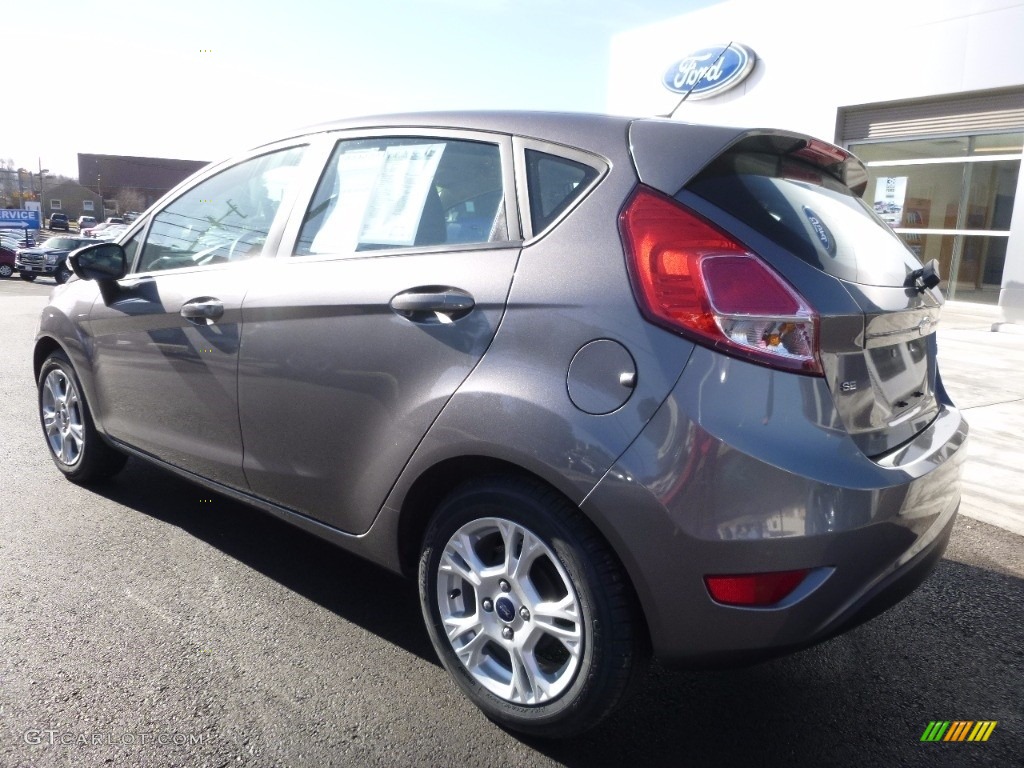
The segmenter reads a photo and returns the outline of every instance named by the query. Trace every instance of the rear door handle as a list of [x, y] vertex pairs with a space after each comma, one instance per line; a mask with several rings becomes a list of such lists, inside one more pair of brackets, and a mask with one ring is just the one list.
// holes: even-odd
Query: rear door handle
[[209, 326], [224, 315], [224, 305], [220, 300], [212, 298], [202, 298], [193, 300], [183, 305], [180, 310], [180, 315], [190, 321]]
[[449, 322], [465, 315], [474, 308], [475, 302], [471, 295], [457, 288], [431, 286], [423, 288], [410, 289], [393, 297], [390, 304], [393, 310], [413, 320], [432, 320], [442, 322]]

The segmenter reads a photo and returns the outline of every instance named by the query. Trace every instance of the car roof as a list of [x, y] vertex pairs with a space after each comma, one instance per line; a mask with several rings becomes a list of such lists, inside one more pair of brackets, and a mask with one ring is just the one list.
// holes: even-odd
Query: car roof
[[[456, 111], [385, 114], [349, 118], [312, 125], [277, 138], [274, 142], [325, 132], [381, 128], [388, 129], [459, 129], [508, 134], [561, 144], [602, 153], [615, 146], [626, 146], [638, 137], [659, 145], [667, 139], [673, 143], [684, 142], [691, 146], [699, 145], [702, 152], [691, 152], [691, 162], [705, 162], [741, 137], [760, 134], [784, 135], [795, 140], [812, 138], [802, 134], [773, 129], [694, 123], [657, 116], [631, 116], [578, 112], [499, 110]], [[655, 158], [654, 166], [663, 161]]]
[[496, 110], [492, 111], [447, 111], [389, 114], [350, 118], [316, 124], [299, 129], [277, 140], [324, 132], [378, 128], [415, 128], [460, 129], [511, 134], [578, 146], [582, 146], [618, 135], [624, 142], [628, 126], [636, 118], [587, 113]]

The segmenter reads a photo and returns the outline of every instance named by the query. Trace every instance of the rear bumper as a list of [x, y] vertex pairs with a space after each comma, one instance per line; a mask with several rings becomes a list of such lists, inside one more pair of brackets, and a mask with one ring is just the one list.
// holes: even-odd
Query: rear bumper
[[910, 559], [895, 569], [891, 575], [866, 592], [850, 609], [845, 616], [841, 616], [832, 626], [832, 635], [840, 634], [857, 626], [884, 612], [910, 594], [928, 577], [938, 564], [948, 545], [955, 520], [956, 515], [949, 515], [947, 520], [936, 536], [922, 540], [923, 548]]
[[[698, 349], [676, 387], [642, 433], [582, 504], [618, 553], [632, 579], [646, 617], [655, 654], [666, 661], [695, 664], [749, 661], [791, 651], [831, 637], [884, 610], [914, 589], [942, 557], [959, 504], [961, 466], [966, 454], [967, 425], [957, 410], [945, 407], [936, 421], [909, 444], [880, 462], [868, 459], [836, 425], [824, 380], [777, 373]], [[815, 569], [795, 592], [771, 608], [731, 607], [713, 602], [704, 585], [703, 576], [803, 569]]]

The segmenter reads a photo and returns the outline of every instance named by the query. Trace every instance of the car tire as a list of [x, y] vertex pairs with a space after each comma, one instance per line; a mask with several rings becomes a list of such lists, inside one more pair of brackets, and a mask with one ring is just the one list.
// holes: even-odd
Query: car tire
[[9, 278], [13, 276], [14, 270], [12, 266], [8, 264], [0, 264], [0, 278]]
[[36, 275], [32, 274], [28, 274], [24, 272], [20, 272], [20, 278], [28, 282], [32, 282], [36, 279]]
[[109, 478], [122, 469], [128, 457], [107, 444], [96, 429], [79, 380], [69, 359], [62, 351], [55, 351], [48, 356], [41, 367], [38, 382], [38, 404], [41, 424], [51, 457], [59, 470], [72, 482], [84, 484]]
[[425, 534], [419, 565], [420, 603], [429, 635], [440, 660], [462, 690], [491, 720], [510, 730], [541, 737], [566, 737], [593, 728], [624, 700], [646, 666], [646, 637], [641, 628], [636, 598], [616, 557], [591, 523], [564, 497], [546, 485], [527, 479], [498, 476], [476, 480], [457, 489], [440, 504]]
[[74, 274], [66, 263], [56, 269], [54, 276], [57, 285], [62, 285], [68, 281]]

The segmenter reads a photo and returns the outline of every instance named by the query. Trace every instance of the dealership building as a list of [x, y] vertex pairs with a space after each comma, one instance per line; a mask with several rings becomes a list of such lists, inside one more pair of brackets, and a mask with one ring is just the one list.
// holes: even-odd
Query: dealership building
[[[614, 114], [665, 115], [683, 121], [750, 127], [784, 128], [830, 140], [856, 153], [868, 166], [869, 180], [864, 198], [924, 262], [937, 258], [949, 300], [1000, 305], [1004, 319], [1024, 324], [1024, 176], [1020, 173], [1024, 132], [1024, 4], [1021, 0], [961, 0], [955, 3], [914, 0], [857, 3], [732, 0], [619, 34], [612, 40], [608, 107]], [[691, 95], [679, 103], [692, 82], [699, 81]]]

